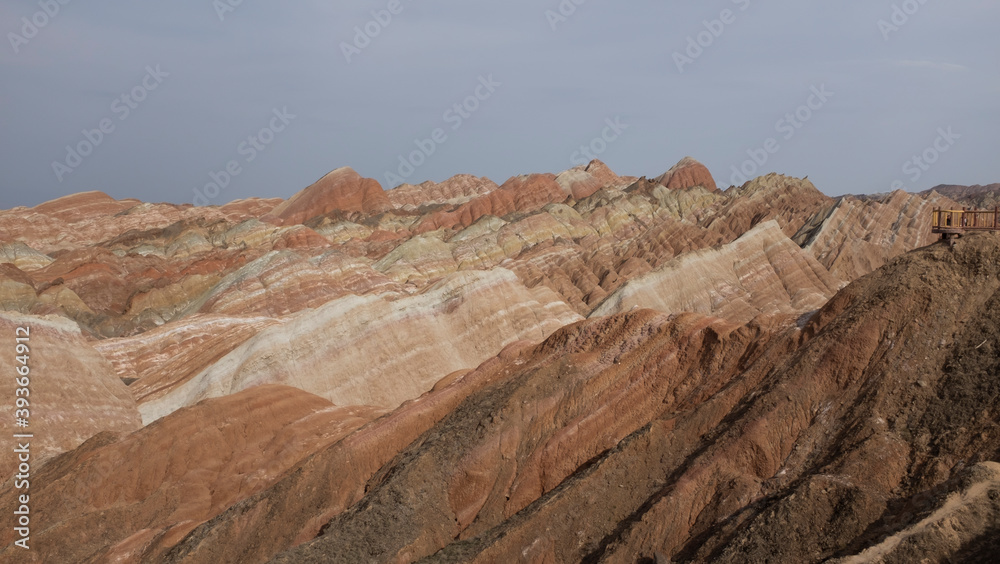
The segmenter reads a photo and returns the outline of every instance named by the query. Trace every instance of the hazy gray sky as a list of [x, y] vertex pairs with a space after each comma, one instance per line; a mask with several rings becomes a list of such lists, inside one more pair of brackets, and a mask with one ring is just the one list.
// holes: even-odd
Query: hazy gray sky
[[367, 0], [356, 2], [200, 0], [161, 2], [56, 0], [0, 1], [0, 132], [0, 208], [30, 205], [75, 192], [100, 189], [115, 197], [181, 203], [195, 201], [197, 188], [213, 204], [251, 196], [288, 197], [336, 167], [349, 166], [389, 188], [400, 178], [415, 183], [468, 172], [502, 182], [513, 174], [563, 171], [594, 154], [620, 174], [657, 176], [687, 154], [705, 162], [722, 186], [771, 171], [809, 177], [826, 194], [886, 192], [894, 186], [916, 191], [942, 183], [970, 184], [1000, 182], [997, 151], [1000, 128], [1000, 2], [989, 0], [866, 0], [862, 1], [716, 0], [705, 2], [535, 0]]

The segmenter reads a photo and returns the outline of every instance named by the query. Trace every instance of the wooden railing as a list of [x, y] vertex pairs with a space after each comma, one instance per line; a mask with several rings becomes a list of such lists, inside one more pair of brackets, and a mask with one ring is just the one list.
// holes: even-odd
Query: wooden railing
[[934, 209], [932, 217], [932, 233], [958, 233], [977, 230], [995, 231], [1000, 230], [1000, 207], [993, 210], [971, 210], [967, 208], [962, 210], [948, 210]]

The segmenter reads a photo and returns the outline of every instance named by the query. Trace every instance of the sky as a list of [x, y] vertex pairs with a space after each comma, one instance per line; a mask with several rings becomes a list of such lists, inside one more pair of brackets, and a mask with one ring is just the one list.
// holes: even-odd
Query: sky
[[657, 177], [686, 155], [706, 164], [722, 188], [772, 171], [809, 179], [827, 195], [925, 190], [939, 184], [999, 183], [1000, 79], [999, 1], [991, 0], [850, 0], [842, 2], [790, 0], [722, 0], [678, 2], [643, 0], [365, 0], [354, 2], [219, 0], [133, 1], [0, 0], [0, 209], [32, 205], [77, 192], [99, 190], [119, 199], [216, 205], [245, 197], [289, 197], [332, 170], [346, 165], [390, 188], [402, 182], [442, 181], [455, 174], [483, 175], [499, 183], [516, 174], [559, 172], [598, 157], [621, 175]]

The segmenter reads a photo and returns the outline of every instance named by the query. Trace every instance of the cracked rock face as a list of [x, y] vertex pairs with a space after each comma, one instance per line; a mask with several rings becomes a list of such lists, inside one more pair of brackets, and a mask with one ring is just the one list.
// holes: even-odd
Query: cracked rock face
[[[806, 180], [771, 174], [720, 192], [705, 166], [687, 157], [656, 179], [619, 176], [599, 160], [558, 174], [519, 175], [501, 183], [468, 175], [385, 190], [348, 168], [337, 169], [287, 200], [246, 200], [205, 208], [113, 199], [96, 191], [32, 207], [0, 211], [0, 337], [31, 326], [32, 552], [12, 547], [14, 531], [0, 529], [0, 562], [661, 562], [907, 562], [922, 558], [975, 561], [995, 552], [1000, 520], [996, 495], [1000, 444], [999, 372], [1000, 242], [993, 233], [964, 236], [954, 249], [932, 243], [929, 209], [994, 201], [990, 186], [831, 199]], [[19, 503], [15, 460], [8, 456], [0, 463], [0, 506], [12, 513]], [[0, 368], [11, 374], [19, 364], [13, 346], [0, 347]], [[0, 387], [14, 399], [16, 382], [9, 377]]]

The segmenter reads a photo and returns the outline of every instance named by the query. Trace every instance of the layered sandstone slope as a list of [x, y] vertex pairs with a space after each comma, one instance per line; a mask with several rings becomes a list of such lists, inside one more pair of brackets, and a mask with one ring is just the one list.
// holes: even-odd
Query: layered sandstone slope
[[[318, 537], [276, 557], [275, 562], [410, 562], [427, 556], [429, 562], [549, 561], [635, 562], [637, 558], [668, 558], [678, 562], [815, 562], [862, 553], [899, 539], [929, 544], [928, 553], [947, 559], [988, 545], [997, 508], [989, 496], [994, 468], [988, 464], [964, 475], [965, 466], [1000, 459], [1000, 393], [996, 379], [1000, 330], [993, 312], [1000, 306], [1000, 241], [989, 234], [963, 238], [954, 252], [941, 244], [908, 254], [842, 290], [800, 330], [791, 317], [761, 318], [743, 327], [691, 314], [671, 318], [645, 310], [587, 321], [560, 330], [540, 346], [514, 349], [399, 411], [400, 418], [442, 394], [465, 394], [461, 403], [409, 445], [386, 440], [402, 450], [394, 457], [383, 450], [359, 471], [346, 469], [353, 447], [345, 444], [313, 458], [303, 470], [199, 528], [171, 551], [169, 561], [265, 561], [282, 548]], [[349, 471], [347, 491], [324, 490], [309, 513], [296, 514], [298, 492], [313, 491], [320, 477]], [[958, 525], [941, 537], [926, 519]], [[938, 503], [947, 493], [959, 493], [962, 503]], [[274, 518], [290, 526], [274, 531]]]
[[960, 207], [957, 203], [934, 192], [923, 195], [911, 195], [899, 190], [890, 194], [874, 197], [844, 196], [815, 216], [795, 234], [794, 240], [810, 253], [836, 277], [849, 281], [869, 273], [900, 254], [929, 244], [940, 237], [931, 233], [932, 209]]
[[752, 180], [739, 187], [732, 187], [724, 192], [724, 197], [700, 214], [699, 224], [723, 234], [729, 240], [735, 239], [758, 223], [771, 219], [778, 221], [786, 235], [792, 237], [813, 217], [832, 204], [833, 200], [819, 191], [811, 181], [772, 173]]
[[94, 339], [128, 337], [199, 314], [248, 315], [278, 318], [352, 294], [415, 294], [456, 271], [504, 267], [516, 273], [527, 287], [546, 286], [582, 315], [587, 315], [629, 279], [658, 268], [683, 253], [732, 242], [759, 224], [772, 219], [845, 282], [872, 270], [887, 259], [927, 242], [929, 208], [947, 202], [934, 195], [830, 200], [807, 181], [771, 174], [719, 193], [705, 166], [687, 157], [656, 180], [620, 177], [598, 160], [562, 173], [515, 176], [499, 187], [486, 179], [464, 176], [383, 193], [375, 180], [365, 179], [349, 168], [339, 168], [286, 201], [250, 200], [206, 208], [120, 201], [96, 192], [67, 197], [32, 208], [0, 211], [0, 308], [37, 315], [58, 314], [74, 320]]
[[[73, 451], [59, 457], [33, 473], [31, 484], [31, 552], [12, 546], [13, 530], [0, 531], [0, 560], [7, 562], [137, 562], [176, 543], [201, 523], [271, 485], [309, 454], [322, 450], [382, 414], [369, 408], [339, 408], [320, 398], [293, 388], [274, 386], [260, 387], [183, 410], [132, 434], [102, 433]], [[17, 491], [7, 487], [0, 494], [0, 507], [14, 506]]]
[[196, 315], [181, 321], [131, 337], [108, 339], [93, 343], [93, 347], [110, 362], [119, 378], [126, 382], [136, 402], [141, 403], [189, 380], [264, 329], [280, 323], [284, 320], [267, 317], [232, 317], [213, 315]]
[[[768, 337], [759, 338], [767, 329], [758, 325], [739, 327], [691, 314], [674, 320], [647, 310], [568, 327], [508, 366], [510, 376], [473, 394], [459, 408], [406, 450], [369, 483], [368, 493], [359, 503], [331, 520], [317, 539], [279, 556], [274, 562], [416, 561], [454, 542], [456, 562], [473, 555], [467, 549], [507, 523], [518, 523], [542, 501], [567, 490], [585, 468], [662, 413], [687, 410], [726, 388], [740, 359], [755, 359], [765, 353]], [[551, 514], [532, 523], [534, 539], [517, 538], [516, 549], [483, 557], [490, 562], [536, 561], [567, 562], [580, 560], [554, 550], [554, 545], [585, 547], [614, 525], [607, 513], [639, 501], [635, 475], [626, 481], [606, 483], [564, 514]], [[574, 521], [572, 533], [565, 525]]]
[[[90, 194], [0, 214], [0, 305], [10, 323], [36, 324], [45, 356], [32, 359], [59, 389], [42, 391], [58, 399], [38, 421], [57, 445], [39, 443], [38, 561], [205, 562], [410, 562], [633, 562], [642, 558], [687, 562], [804, 562], [878, 554], [903, 560], [924, 546], [937, 559], [989, 552], [997, 515], [992, 499], [1000, 442], [996, 315], [1000, 302], [1000, 241], [989, 235], [965, 236], [954, 251], [938, 245], [891, 259], [921, 242], [924, 218], [939, 196], [829, 199], [807, 181], [772, 174], [720, 193], [710, 188], [695, 162], [684, 161], [658, 180], [620, 178], [598, 161], [560, 174], [516, 176], [499, 188], [469, 178], [413, 187], [395, 199], [343, 168], [286, 202], [248, 201], [217, 208], [139, 204]], [[0, 506], [11, 513], [16, 494], [9, 479], [0, 489]], [[826, 302], [838, 286], [882, 265]], [[888, 242], [881, 251], [855, 242], [866, 238]], [[7, 548], [0, 560], [21, 557]]]
[[511, 272], [499, 268], [486, 272], [464, 272], [451, 275], [419, 295], [391, 301], [379, 296], [352, 296], [336, 300], [264, 330], [184, 382], [162, 382], [166, 375], [139, 389], [151, 391], [142, 396], [139, 408], [146, 423], [206, 398], [217, 397], [265, 383], [284, 383], [317, 394], [339, 405], [367, 405], [391, 408], [428, 390], [438, 379], [453, 371], [474, 367], [517, 340], [539, 341], [562, 326], [581, 318], [545, 287], [530, 291]]
[[[771, 337], [785, 325], [772, 320], [742, 327], [692, 314], [675, 319], [647, 310], [570, 325], [537, 346], [518, 344], [469, 373], [440, 385], [432, 392], [310, 459], [299, 472], [199, 528], [170, 552], [169, 562], [201, 562], [216, 561], [262, 562], [286, 548], [322, 535], [279, 561], [414, 561], [451, 542], [457, 536], [471, 536], [509, 519], [544, 494], [550, 495], [581, 467], [665, 410], [688, 410], [725, 388], [741, 360], [780, 358], [788, 339], [770, 345]], [[632, 493], [615, 481], [609, 501]], [[596, 521], [580, 530], [602, 530], [606, 522]], [[298, 500], [305, 494], [311, 501], [306, 512]], [[512, 554], [494, 561], [519, 561], [523, 558]], [[581, 506], [578, 514], [585, 522], [588, 508]], [[251, 545], [240, 540], [249, 537], [256, 539]], [[596, 494], [592, 503], [604, 504]]]
[[[846, 288], [821, 310], [804, 332], [816, 335], [774, 375], [768, 388], [748, 402], [743, 414], [719, 430], [712, 444], [691, 463], [677, 481], [689, 483], [693, 489], [669, 491], [608, 545], [603, 561], [624, 562], [637, 550], [681, 550], [681, 560], [729, 562], [814, 561], [857, 551], [909, 530], [926, 516], [913, 508], [926, 507], [926, 493], [954, 477], [967, 465], [1000, 459], [1000, 382], [994, 377], [1000, 367], [996, 352], [1000, 336], [995, 310], [1000, 304], [1000, 241], [992, 234], [965, 237], [954, 252], [941, 244], [907, 254]], [[943, 560], [955, 556], [957, 547], [978, 542], [983, 528], [956, 529], [947, 543], [928, 547], [927, 552]], [[672, 516], [689, 508], [700, 514], [701, 526], [692, 527], [689, 539], [679, 539]], [[740, 508], [726, 509], [724, 500], [736, 497], [757, 501]], [[995, 522], [996, 513], [985, 517]]]
[[[417, 234], [444, 228], [459, 229], [470, 226], [479, 219], [487, 215], [503, 216], [519, 211], [531, 212], [539, 209], [547, 204], [563, 202], [568, 196], [553, 174], [532, 174], [523, 176], [512, 177], [497, 189], [452, 209], [437, 211], [422, 219], [415, 229]], [[597, 189], [592, 185], [587, 188], [592, 191]]]
[[[17, 220], [62, 227], [52, 233], [27, 230], [1, 248], [6, 263], [0, 266], [0, 308], [36, 315], [59, 314], [75, 321], [107, 357], [141, 403], [169, 395], [269, 326], [284, 323], [299, 312], [358, 295], [385, 304], [423, 293], [449, 276], [492, 271], [502, 264], [516, 274], [524, 286], [515, 296], [542, 295], [544, 303], [559, 299], [582, 316], [628, 279], [648, 271], [680, 253], [720, 242], [722, 236], [687, 220], [696, 205], [710, 203], [694, 190], [680, 191], [660, 186], [647, 195], [628, 190], [630, 183], [597, 161], [564, 174], [514, 177], [500, 189], [459, 177], [445, 183], [439, 196], [464, 193], [456, 199], [435, 199], [435, 187], [417, 209], [385, 209], [371, 193], [373, 185], [348, 169], [339, 169], [286, 202], [244, 201], [217, 208], [196, 208], [117, 201], [98, 193], [86, 194], [4, 214]], [[454, 356], [469, 365], [444, 364], [442, 369], [471, 368], [511, 339], [479, 339], [475, 343], [455, 342], [454, 348], [476, 354]], [[408, 391], [418, 393], [442, 373], [420, 373]], [[425, 228], [444, 216], [457, 224], [427, 232]], [[30, 245], [60, 249], [45, 254]], [[532, 336], [540, 340], [558, 324]], [[208, 386], [228, 390], [222, 382]]]
[[[86, 440], [103, 431], [126, 432], [139, 428], [141, 424], [135, 400], [121, 380], [117, 378], [111, 365], [86, 342], [75, 324], [59, 317], [40, 318], [0, 311], [0, 330], [5, 342], [0, 353], [0, 370], [5, 375], [0, 381], [0, 393], [9, 403], [5, 415], [4, 429], [8, 431], [0, 441], [0, 446], [6, 454], [13, 452], [17, 439], [11, 438], [14, 433], [34, 435], [20, 442], [30, 444], [30, 465], [35, 468], [55, 455], [75, 448]], [[0, 482], [7, 481], [15, 472], [17, 462], [13, 456], [5, 455], [0, 460]], [[14, 413], [17, 398], [24, 400], [19, 408], [26, 411]], [[28, 425], [14, 427], [17, 419], [23, 419]], [[25, 346], [19, 350], [17, 344]]]
[[217, 279], [201, 293], [196, 294], [176, 313], [178, 319], [197, 314], [258, 315], [278, 317], [319, 306], [332, 300], [351, 294], [377, 294], [400, 291], [399, 287], [381, 273], [375, 270], [371, 261], [346, 255], [336, 250], [330, 250], [327, 241], [323, 241], [300, 249], [273, 250]]
[[440, 183], [436, 183], [428, 181], [418, 185], [404, 184], [386, 192], [386, 194], [393, 206], [399, 209], [416, 211], [423, 206], [437, 205], [462, 204], [474, 198], [488, 193], [498, 188], [494, 182], [488, 178], [462, 174], [454, 176]]
[[[115, 200], [98, 192], [62, 198], [31, 209], [21, 208], [0, 213], [0, 308], [38, 315], [59, 314], [74, 320], [95, 339], [131, 336], [197, 314], [285, 316], [350, 294], [415, 293], [458, 270], [488, 270], [507, 260], [528, 286], [546, 285], [583, 315], [627, 276], [673, 257], [674, 251], [715, 243], [719, 235], [695, 233], [700, 229], [662, 229], [665, 221], [681, 220], [712, 201], [658, 185], [655, 196], [626, 191], [632, 179], [620, 177], [598, 161], [557, 175], [539, 174], [511, 178], [501, 188], [487, 180], [460, 175], [440, 184], [401, 188], [397, 194], [381, 192], [376, 182], [345, 168], [334, 171], [285, 202], [274, 200], [246, 200], [219, 207], [198, 208]], [[560, 247], [553, 263], [542, 260], [549, 242]], [[650, 240], [670, 234], [675, 241]]]
[[220, 207], [200, 208], [167, 204], [152, 204], [130, 199], [116, 200], [101, 192], [86, 192], [57, 199], [32, 208], [23, 207], [0, 211], [0, 241], [25, 243], [35, 250], [45, 254], [50, 254], [112, 239], [125, 233], [165, 227], [186, 219], [241, 221], [266, 214], [281, 200], [265, 200], [255, 199], [235, 201]]
[[[35, 315], [61, 315], [75, 321], [108, 359], [141, 404], [168, 396], [189, 398], [162, 404], [175, 407], [228, 388], [232, 382], [200, 383], [198, 392], [176, 392], [200, 374], [226, 379], [235, 373], [211, 367], [269, 326], [282, 325], [302, 312], [342, 300], [389, 304], [424, 293], [447, 278], [504, 268], [515, 274], [529, 294], [545, 294], [544, 303], [558, 299], [580, 316], [623, 310], [637, 304], [668, 311], [695, 310], [744, 321], [760, 312], [800, 312], [817, 307], [831, 289], [878, 264], [871, 255], [887, 258], [920, 242], [925, 204], [917, 197], [904, 211], [915, 218], [891, 248], [856, 242], [891, 232], [892, 205], [859, 228], [833, 227], [837, 222], [832, 202], [807, 181], [771, 174], [725, 192], [712, 191], [707, 168], [687, 157], [657, 181], [620, 177], [598, 161], [562, 173], [516, 176], [499, 187], [484, 179], [460, 175], [440, 184], [404, 187], [398, 196], [376, 190], [377, 184], [346, 168], [336, 170], [286, 202], [251, 200], [209, 208], [116, 201], [98, 192], [68, 197], [33, 208], [0, 212], [0, 228], [13, 238], [0, 248], [0, 308]], [[785, 234], [817, 232], [816, 253], [827, 240], [838, 260], [823, 265], [845, 272], [833, 282], [811, 261], [785, 242], [763, 241], [750, 260], [739, 256], [730, 269], [719, 258], [751, 250], [735, 240], [773, 219]], [[672, 260], [696, 262], [707, 277], [697, 289], [676, 269], [672, 275], [685, 292], [641, 292], [651, 299], [622, 300], [638, 286], [622, 289], [630, 280], [648, 275], [669, 284], [662, 270]], [[510, 340], [488, 339], [453, 343], [456, 350], [475, 350], [475, 355], [453, 356], [468, 365], [446, 363], [440, 370], [471, 368]], [[443, 373], [420, 372], [404, 389], [417, 394]], [[311, 374], [306, 388], [332, 399], [337, 397]], [[348, 394], [349, 401], [399, 402], [380, 392], [369, 397]], [[365, 379], [395, 382], [391, 375], [365, 372]], [[685, 259], [682, 255], [728, 244], [732, 246]], [[451, 336], [474, 338], [477, 333], [454, 327]], [[270, 373], [262, 381], [290, 381]], [[860, 212], [843, 221], [859, 222]], [[555, 327], [534, 334], [538, 340]], [[875, 209], [867, 201], [859, 210]]]
[[[61, 314], [77, 322], [88, 333], [96, 337], [120, 336], [145, 331], [191, 313], [187, 308], [212, 292], [216, 296], [223, 290], [242, 291], [243, 307], [254, 305], [278, 313], [297, 310], [348, 292], [356, 287], [358, 275], [365, 278], [364, 263], [340, 268], [335, 260], [322, 272], [307, 260], [325, 261], [321, 254], [330, 250], [330, 241], [304, 227], [278, 228], [265, 226], [255, 219], [233, 223], [225, 219], [212, 219], [213, 210], [198, 219], [183, 219], [167, 227], [128, 232], [97, 243], [79, 245], [70, 250], [55, 252], [34, 269], [17, 260], [2, 266], [0, 284], [7, 290], [0, 294], [0, 308], [38, 315]], [[262, 257], [283, 252], [303, 260], [285, 260], [280, 273], [256, 272], [258, 280], [247, 281], [249, 285], [231, 288], [229, 277]], [[288, 285], [299, 291], [269, 297], [269, 303], [260, 304], [260, 284], [269, 284], [275, 292]], [[15, 243], [17, 257], [32, 257], [24, 253], [23, 243]], [[345, 258], [340, 264], [359, 263], [359, 259]], [[376, 285], [380, 284], [374, 271], [368, 278]]]
[[596, 316], [618, 313], [636, 308], [651, 308], [665, 313], [696, 312], [720, 317], [743, 324], [761, 313], [803, 313], [820, 308], [839, 288], [839, 283], [813, 257], [793, 243], [782, 231], [778, 223], [772, 220], [758, 225], [735, 241], [724, 246], [687, 253], [667, 263], [653, 272], [633, 278], [606, 299], [591, 315]]
[[604, 163], [596, 159], [585, 165], [579, 165], [556, 176], [556, 181], [563, 189], [566, 194], [570, 195], [575, 199], [585, 198], [602, 188], [623, 188], [633, 183], [636, 179], [632, 177], [620, 177], [615, 173]]
[[9, 238], [0, 249], [0, 308], [37, 315], [60, 314], [75, 321], [96, 340], [133, 336], [198, 315], [270, 317], [276, 319], [350, 295], [414, 295], [457, 271], [486, 270], [501, 266], [515, 272], [528, 288], [546, 286], [581, 315], [586, 315], [629, 279], [654, 270], [682, 253], [731, 242], [761, 222], [774, 218], [789, 235], [811, 220], [828, 200], [808, 182], [772, 174], [723, 193], [714, 191], [705, 167], [687, 157], [658, 181], [620, 177], [598, 161], [556, 175], [542, 174], [514, 177], [498, 188], [487, 180], [462, 175], [437, 185], [407, 187], [397, 196], [377, 190], [377, 183], [346, 168], [336, 170], [286, 202], [249, 200], [217, 208], [141, 204], [92, 193], [62, 199], [34, 208], [0, 212], [0, 227]]

